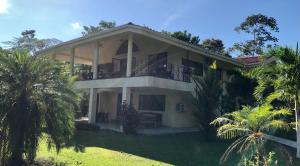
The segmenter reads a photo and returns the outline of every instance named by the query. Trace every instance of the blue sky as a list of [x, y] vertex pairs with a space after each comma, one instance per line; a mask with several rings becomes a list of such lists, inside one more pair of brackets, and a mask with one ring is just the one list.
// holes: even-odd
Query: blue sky
[[65, 41], [81, 36], [81, 31], [82, 25], [95, 25], [101, 20], [115, 21], [119, 25], [131, 22], [141, 25], [145, 25], [159, 31], [163, 29], [169, 31], [186, 30], [195, 35], [199, 35], [201, 40], [212, 37], [222, 39], [227, 47], [230, 47], [233, 43], [247, 39], [250, 36], [236, 33], [233, 29], [249, 15], [257, 13], [262, 13], [277, 19], [280, 31], [277, 35], [280, 45], [294, 46], [300, 39], [300, 0], [146, 0], [54, 0], [0, 0], [0, 42], [10, 40], [15, 36], [19, 36], [21, 31], [28, 29], [36, 29], [38, 38], [56, 38]]

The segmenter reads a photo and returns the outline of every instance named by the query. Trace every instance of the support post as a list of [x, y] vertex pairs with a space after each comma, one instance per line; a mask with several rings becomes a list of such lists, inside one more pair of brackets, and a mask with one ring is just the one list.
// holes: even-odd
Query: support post
[[127, 87], [123, 87], [122, 90], [122, 102], [126, 102], [129, 106], [131, 99], [131, 95], [130, 97], [131, 92], [131, 88]]
[[131, 32], [128, 36], [128, 44], [127, 59], [127, 63], [126, 76], [129, 77], [131, 76], [132, 70], [132, 57], [133, 41], [133, 36]]
[[70, 68], [71, 74], [73, 77], [74, 73], [74, 68], [75, 54], [75, 48], [71, 48], [70, 59]]
[[[129, 105], [131, 100], [131, 88], [125, 87], [123, 87], [122, 90], [122, 105], [123, 103], [124, 102]], [[123, 122], [122, 121], [124, 120], [122, 116], [121, 120], [122, 118], [120, 126], [120, 131], [123, 132], [124, 132], [123, 126]]]
[[89, 104], [88, 115], [88, 123], [92, 124], [96, 122], [96, 109], [97, 97], [97, 93], [96, 88], [90, 88]]
[[95, 42], [94, 45], [93, 61], [93, 79], [97, 79], [98, 77], [98, 69], [99, 57], [100, 53], [99, 46], [98, 42]]

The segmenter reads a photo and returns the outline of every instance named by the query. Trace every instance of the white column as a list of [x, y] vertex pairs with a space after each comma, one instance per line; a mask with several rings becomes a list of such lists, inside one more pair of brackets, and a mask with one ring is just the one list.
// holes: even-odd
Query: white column
[[90, 88], [89, 106], [88, 113], [88, 123], [95, 123], [96, 121], [96, 110], [97, 96], [97, 92], [96, 88]]
[[127, 59], [127, 63], [126, 76], [129, 77], [131, 76], [132, 70], [132, 57], [133, 41], [133, 36], [131, 32], [128, 36], [128, 44]]
[[70, 65], [71, 71], [70, 69], [71, 72], [72, 77], [74, 74], [74, 67], [75, 53], [75, 48], [71, 48], [70, 57]]
[[[129, 105], [131, 100], [131, 88], [127, 87], [123, 87], [122, 90], [122, 105], [123, 103], [124, 102]], [[120, 131], [123, 132], [124, 132], [123, 129], [123, 125], [121, 122], [120, 127]]]
[[131, 98], [131, 88], [127, 87], [123, 87], [122, 90], [122, 102], [124, 102], [124, 101], [128, 104], [130, 104]]
[[100, 53], [99, 46], [98, 42], [95, 42], [94, 45], [93, 60], [93, 79], [97, 79], [98, 77], [98, 71], [99, 55]]

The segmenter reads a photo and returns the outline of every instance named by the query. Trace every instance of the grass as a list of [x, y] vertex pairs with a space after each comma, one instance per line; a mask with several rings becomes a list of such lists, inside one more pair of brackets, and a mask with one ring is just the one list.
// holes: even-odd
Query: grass
[[[230, 143], [231, 142], [218, 140], [212, 141], [206, 141], [201, 133], [178, 134], [174, 135], [151, 136], [137, 135], [127, 135], [106, 131], [93, 132], [85, 131], [77, 131], [73, 140], [57, 155], [55, 151], [48, 152], [46, 144], [41, 142], [38, 154], [38, 158], [47, 158], [52, 157], [59, 162], [64, 162], [69, 165], [92, 166], [102, 165], [107, 166], [122, 166], [145, 166], [168, 165], [176, 165], [181, 166], [197, 165], [210, 166], [219, 165], [219, 159]], [[239, 159], [238, 155], [233, 155], [225, 165], [236, 165], [240, 159]], [[300, 164], [300, 161], [294, 161], [294, 164]]]

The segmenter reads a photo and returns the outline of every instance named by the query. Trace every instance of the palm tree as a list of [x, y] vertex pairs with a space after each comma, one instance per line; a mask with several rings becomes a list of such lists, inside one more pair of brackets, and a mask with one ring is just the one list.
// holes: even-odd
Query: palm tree
[[237, 138], [228, 148], [223, 155], [220, 160], [221, 164], [222, 163], [227, 160], [229, 155], [235, 150], [236, 150], [244, 156], [245, 158], [248, 153], [251, 155], [256, 154], [262, 161], [262, 162], [266, 163], [266, 153], [264, 148], [264, 144], [267, 140], [263, 137], [266, 133], [274, 131], [278, 129], [288, 130], [290, 125], [286, 122], [280, 119], [280, 117], [292, 114], [286, 109], [274, 109], [271, 105], [267, 104], [259, 107], [254, 107], [244, 106], [242, 110], [226, 114], [218, 118], [211, 122], [212, 126], [213, 125], [219, 126], [217, 132], [217, 136], [224, 139], [230, 139]]
[[276, 63], [271, 64], [263, 66], [258, 69], [258, 81], [259, 85], [256, 89], [254, 94], [257, 98], [262, 100], [266, 99], [269, 103], [275, 100], [280, 100], [284, 101], [285, 105], [289, 106], [292, 110], [294, 108], [296, 125], [297, 137], [297, 157], [300, 158], [300, 127], [299, 122], [300, 118], [299, 105], [300, 81], [300, 58], [298, 50], [298, 43], [296, 51], [290, 48], [284, 47], [279, 47], [272, 49], [267, 52], [267, 55], [276, 57], [277, 59]]
[[22, 52], [17, 52], [5, 53], [1, 52], [0, 55], [0, 140], [0, 165], [7, 165], [18, 166], [24, 164], [24, 160], [31, 163], [35, 157], [39, 139], [42, 138], [42, 134], [45, 133], [46, 137], [44, 137], [50, 146], [54, 145], [58, 152], [64, 142], [70, 138], [73, 132], [74, 126], [73, 110], [78, 109], [79, 96], [70, 78], [66, 67], [60, 63], [37, 56], [32, 56], [28, 53]]
[[210, 132], [211, 128], [212, 127], [208, 124], [217, 117], [221, 115], [221, 114], [218, 109], [218, 105], [219, 107], [221, 103], [220, 97], [222, 94], [222, 88], [220, 80], [216, 77], [216, 71], [213, 69], [209, 68], [205, 75], [203, 77], [195, 76], [193, 77], [193, 81], [195, 85], [195, 105], [197, 106], [198, 110], [195, 114], [196, 117], [201, 125], [204, 129], [207, 137]]

